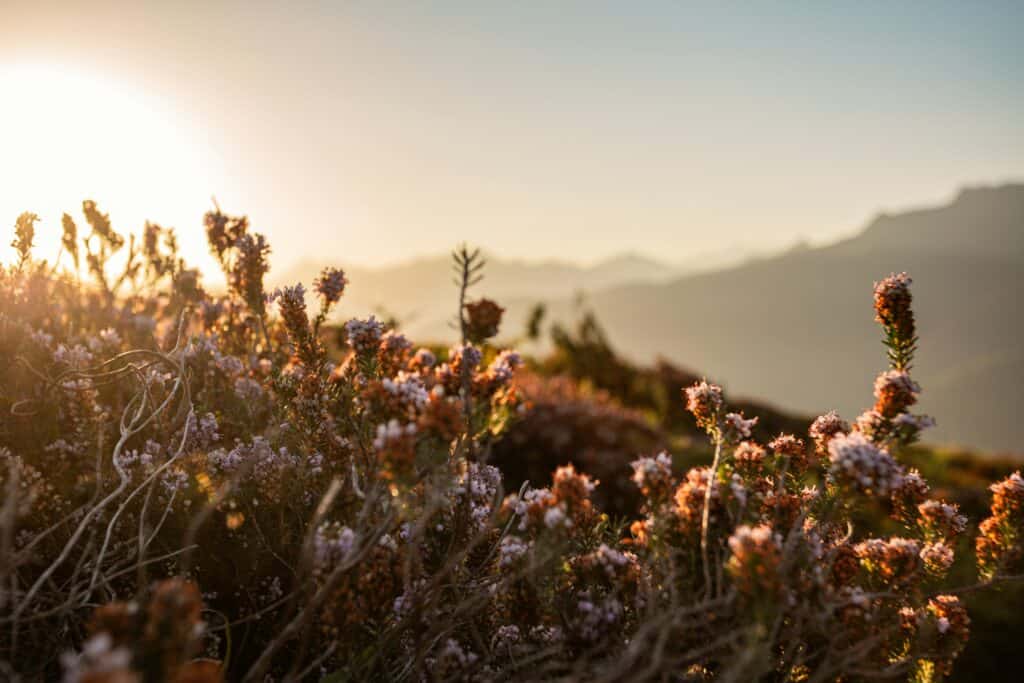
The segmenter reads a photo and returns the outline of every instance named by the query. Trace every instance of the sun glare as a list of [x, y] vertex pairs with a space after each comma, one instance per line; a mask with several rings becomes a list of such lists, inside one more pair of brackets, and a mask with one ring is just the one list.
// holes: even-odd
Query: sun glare
[[[171, 109], [147, 93], [73, 69], [50, 65], [0, 67], [0, 89], [6, 102], [0, 110], [0, 223], [8, 234], [20, 212], [29, 211], [38, 214], [36, 257], [53, 260], [58, 251], [61, 213], [68, 212], [81, 223], [81, 200], [94, 198], [102, 210], [110, 214], [116, 228], [123, 232], [138, 232], [146, 219], [179, 228], [185, 258], [202, 261], [206, 255], [200, 237], [194, 229], [216, 189], [213, 178], [223, 178], [216, 162]], [[10, 261], [9, 238], [3, 237], [0, 260]]]

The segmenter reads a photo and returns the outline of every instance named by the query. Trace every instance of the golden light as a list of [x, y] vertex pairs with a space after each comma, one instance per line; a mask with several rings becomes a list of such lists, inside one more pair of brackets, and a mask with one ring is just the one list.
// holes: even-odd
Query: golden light
[[158, 99], [135, 88], [63, 66], [49, 65], [0, 66], [0, 91], [5, 102], [0, 111], [0, 260], [10, 262], [11, 252], [7, 248], [15, 219], [23, 210], [38, 213], [36, 258], [53, 260], [58, 252], [61, 214], [68, 211], [81, 225], [81, 200], [88, 198], [96, 200], [102, 210], [110, 214], [116, 229], [122, 232], [138, 232], [147, 219], [179, 229], [185, 258], [203, 263], [206, 254], [199, 227], [202, 213], [211, 206], [210, 197], [226, 177], [210, 150], [184, 122], [184, 117]]

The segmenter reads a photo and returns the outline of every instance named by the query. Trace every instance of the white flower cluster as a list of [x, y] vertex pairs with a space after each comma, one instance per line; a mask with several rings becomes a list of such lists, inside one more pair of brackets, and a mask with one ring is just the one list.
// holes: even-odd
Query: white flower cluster
[[79, 344], [70, 347], [64, 344], [60, 344], [55, 351], [53, 355], [54, 361], [59, 364], [66, 364], [70, 369], [79, 370], [83, 370], [93, 363], [94, 355], [87, 348]]
[[449, 365], [455, 365], [458, 361], [466, 371], [470, 371], [475, 370], [482, 360], [482, 352], [477, 348], [471, 344], [464, 344], [450, 348], [449, 353]]
[[232, 355], [223, 353], [219, 348], [217, 336], [213, 335], [200, 334], [192, 338], [187, 345], [184, 353], [186, 360], [193, 361], [208, 358], [214, 366], [226, 375], [232, 377], [239, 375], [244, 369], [244, 365], [241, 360]]
[[664, 451], [653, 457], [642, 457], [632, 462], [631, 466], [634, 472], [631, 479], [641, 488], [657, 486], [672, 479], [672, 460], [670, 455]]
[[268, 297], [269, 301], [273, 302], [277, 302], [280, 308], [305, 309], [305, 297], [306, 293], [305, 288], [301, 283], [296, 283], [295, 285], [280, 287], [274, 290]]
[[381, 339], [384, 333], [384, 325], [376, 320], [374, 316], [370, 316], [367, 320], [352, 319], [345, 323], [345, 331], [348, 342], [357, 353], [375, 352], [378, 348]]
[[743, 439], [750, 438], [752, 428], [758, 423], [758, 417], [754, 417], [750, 419], [745, 419], [742, 414], [734, 413], [728, 413], [725, 417], [725, 427], [733, 432], [733, 438], [738, 438]]
[[373, 444], [375, 449], [379, 451], [386, 450], [389, 446], [401, 441], [407, 436], [414, 436], [417, 430], [417, 425], [412, 422], [402, 425], [397, 419], [393, 418], [386, 423], [378, 425], [375, 438]]
[[387, 392], [404, 404], [417, 409], [422, 408], [428, 401], [428, 393], [420, 377], [401, 370], [394, 378], [386, 378], [382, 380], [381, 385]]
[[453, 491], [457, 500], [468, 494], [468, 500], [470, 515], [479, 532], [488, 527], [492, 516], [494, 501], [501, 487], [501, 473], [496, 467], [475, 462], [471, 462], [464, 473], [460, 477]]
[[685, 389], [685, 394], [687, 398], [687, 409], [694, 414], [701, 414], [715, 412], [723, 403], [723, 393], [722, 388], [718, 385], [702, 380], [702, 381]]
[[960, 514], [958, 506], [932, 499], [921, 503], [918, 507], [920, 514], [927, 519], [933, 519], [941, 521], [952, 534], [958, 535], [964, 532], [967, 527], [967, 519], [964, 515]]
[[330, 568], [344, 561], [356, 547], [357, 537], [352, 529], [337, 522], [327, 522], [322, 524], [316, 529], [313, 541], [313, 557], [315, 566], [319, 569]]
[[395, 353], [411, 349], [412, 343], [405, 335], [390, 329], [381, 337], [380, 344], [380, 348], [384, 351], [390, 353]]
[[888, 496], [900, 487], [903, 481], [903, 470], [887, 451], [876, 446], [861, 433], [854, 433], [847, 435], [839, 435], [829, 443], [830, 473], [835, 480], [847, 483], [862, 492], [869, 492], [883, 497]]
[[522, 365], [522, 358], [518, 352], [511, 350], [504, 350], [490, 363], [487, 373], [500, 383], [505, 383], [512, 379], [515, 370]]
[[917, 556], [920, 552], [920, 545], [917, 540], [903, 537], [891, 537], [889, 538], [870, 538], [858, 543], [855, 547], [860, 555], [867, 557], [882, 557], [888, 554], [897, 554], [903, 556]]
[[167, 494], [174, 494], [188, 485], [188, 475], [185, 471], [178, 469], [167, 469], [160, 475], [160, 483]]
[[952, 565], [954, 561], [954, 551], [944, 543], [938, 542], [939, 543], [927, 544], [920, 550], [920, 557], [926, 568], [935, 573], [945, 573]]
[[94, 337], [88, 338], [87, 343], [90, 350], [95, 354], [103, 354], [117, 351], [121, 347], [122, 340], [117, 331], [112, 328], [107, 328], [102, 330]]
[[637, 556], [630, 552], [621, 552], [602, 543], [594, 553], [594, 558], [610, 579], [614, 579], [622, 568], [637, 562]]
[[413, 360], [414, 364], [424, 368], [432, 368], [437, 362], [436, 355], [428, 349], [424, 348], [420, 348], [414, 353]]
[[[251, 445], [240, 443], [230, 450], [216, 449], [208, 454], [208, 462], [219, 471], [226, 473], [233, 472], [243, 465], [251, 463], [251, 468], [247, 476], [249, 479], [263, 480], [285, 468], [296, 467], [301, 464], [301, 458], [284, 447], [274, 450], [266, 438], [258, 436], [253, 438]], [[323, 459], [320, 454], [314, 454], [305, 461], [311, 474], [318, 474], [322, 471]]]
[[914, 431], [922, 431], [926, 429], [934, 427], [936, 423], [935, 419], [927, 415], [915, 415], [908, 413], [901, 413], [894, 418], [893, 422], [896, 426], [908, 428]]
[[571, 528], [573, 523], [571, 519], [567, 516], [562, 504], [545, 509], [543, 520], [546, 527], [550, 529], [563, 528]]
[[322, 270], [319, 276], [314, 282], [314, 288], [324, 301], [327, 306], [336, 303], [341, 297], [348, 282], [342, 270], [337, 268], [327, 267]]
[[188, 430], [187, 447], [192, 450], [199, 450], [209, 448], [220, 440], [219, 426], [215, 415], [209, 412], [197, 418], [194, 413], [190, 413], [186, 422], [186, 429]]
[[892, 392], [902, 396], [914, 396], [920, 393], [921, 389], [919, 384], [913, 380], [908, 372], [901, 370], [889, 370], [880, 374], [876, 379], [874, 385], [874, 394], [876, 398], [881, 398], [884, 393]]
[[500, 568], [507, 568], [514, 565], [521, 558], [527, 554], [532, 546], [532, 542], [524, 540], [515, 536], [505, 536], [502, 540], [499, 546], [499, 550], [498, 563]]
[[234, 387], [235, 394], [242, 400], [248, 403], [252, 403], [258, 401], [264, 397], [264, 391], [262, 385], [254, 379], [247, 377], [240, 377], [235, 380]]
[[836, 411], [829, 411], [829, 412], [819, 416], [815, 419], [808, 430], [809, 436], [817, 442], [821, 443], [840, 433], [844, 433], [849, 431], [849, 425], [840, 417]]

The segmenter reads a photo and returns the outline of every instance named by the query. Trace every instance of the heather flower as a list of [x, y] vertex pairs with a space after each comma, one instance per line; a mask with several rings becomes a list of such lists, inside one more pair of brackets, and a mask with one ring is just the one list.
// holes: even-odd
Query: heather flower
[[987, 578], [991, 578], [1001, 573], [1015, 573], [1024, 569], [1024, 479], [1018, 471], [1009, 477], [991, 486], [993, 497], [990, 516], [979, 525], [979, 534], [976, 540], [977, 558], [980, 572]]
[[503, 568], [508, 568], [514, 566], [523, 557], [528, 553], [532, 546], [531, 541], [526, 541], [515, 536], [505, 536], [499, 545], [498, 560], [499, 567]]
[[777, 591], [779, 586], [778, 568], [781, 562], [781, 542], [770, 526], [763, 524], [755, 527], [744, 525], [738, 526], [728, 540], [731, 556], [726, 565], [727, 570], [741, 592], [749, 596], [770, 595]]
[[229, 217], [218, 210], [206, 213], [204, 219], [208, 242], [214, 256], [224, 265], [227, 254], [248, 231], [248, 217]]
[[344, 327], [348, 343], [358, 355], [363, 356], [369, 354], [375, 354], [378, 350], [381, 339], [384, 333], [384, 326], [372, 316], [365, 320], [353, 319], [348, 321]]
[[518, 352], [508, 350], [504, 350], [492, 361], [487, 370], [487, 375], [494, 384], [500, 386], [505, 384], [512, 379], [516, 369], [522, 365], [522, 358]]
[[414, 462], [416, 437], [418, 430], [415, 421], [404, 424], [393, 418], [386, 423], [378, 425], [373, 443], [374, 448], [385, 465], [385, 476], [392, 478], [406, 474]]
[[587, 643], [596, 643], [605, 639], [618, 624], [623, 617], [624, 609], [622, 603], [618, 598], [610, 596], [600, 598], [595, 596], [589, 591], [582, 591], [575, 606], [575, 614], [571, 624], [573, 633], [581, 640]]
[[885, 342], [889, 350], [889, 357], [895, 370], [908, 370], [910, 365], [917, 341], [914, 315], [911, 307], [912, 297], [910, 290], [911, 279], [906, 273], [893, 274], [874, 285], [874, 299], [876, 319], [882, 326], [886, 335]]
[[215, 415], [208, 412], [198, 417], [194, 413], [190, 413], [186, 421], [186, 428], [188, 432], [188, 448], [195, 450], [209, 448], [220, 440], [219, 425]]
[[715, 510], [720, 504], [720, 492], [718, 482], [712, 480], [710, 468], [692, 468], [687, 472], [685, 481], [678, 487], [675, 493], [675, 512], [679, 520], [682, 530], [692, 533], [698, 530], [701, 525], [706, 492], [710, 480], [711, 486], [712, 517]]
[[34, 223], [40, 219], [35, 213], [26, 212], [19, 215], [15, 224], [15, 238], [10, 245], [18, 252], [18, 266], [19, 270], [29, 259], [31, 250], [34, 245], [35, 230]]
[[727, 413], [724, 419], [724, 425], [726, 432], [726, 440], [733, 441], [750, 438], [752, 428], [758, 423], [758, 418], [745, 419], [742, 414], [734, 413]]
[[928, 500], [918, 505], [919, 523], [926, 539], [940, 539], [948, 541], [963, 533], [966, 529], [968, 519], [960, 513], [957, 505], [935, 500]]
[[905, 370], [889, 370], [879, 375], [875, 381], [874, 394], [877, 400], [875, 410], [886, 418], [892, 419], [917, 402], [917, 396], [920, 392], [920, 387]]
[[348, 282], [343, 271], [341, 269], [330, 267], [326, 267], [321, 272], [314, 282], [314, 289], [320, 297], [323, 310], [327, 310], [340, 299]]
[[424, 372], [432, 368], [436, 365], [437, 361], [435, 354], [428, 349], [424, 348], [420, 348], [414, 354], [410, 362], [410, 369], [419, 372]]
[[869, 539], [857, 544], [854, 548], [863, 566], [869, 574], [879, 579], [882, 583], [899, 585], [905, 583], [914, 577], [921, 565], [920, 545], [916, 540], [898, 537], [886, 539]]
[[62, 213], [62, 248], [70, 254], [72, 258], [76, 273], [80, 264], [79, 253], [78, 234], [77, 227], [72, 218], [68, 213]]
[[703, 380], [684, 390], [687, 402], [687, 410], [693, 414], [696, 419], [698, 426], [708, 430], [715, 428], [719, 412], [723, 404], [723, 397], [721, 387]]
[[309, 323], [305, 299], [305, 288], [300, 282], [295, 285], [277, 289], [270, 298], [276, 301], [286, 328], [293, 340], [299, 341], [308, 335]]
[[455, 496], [460, 500], [467, 500], [469, 515], [478, 532], [485, 531], [490, 524], [493, 514], [493, 505], [501, 488], [501, 472], [493, 466], [473, 462], [468, 464], [458, 480], [454, 489]]
[[408, 355], [412, 347], [412, 343], [407, 339], [405, 335], [393, 330], [388, 330], [381, 337], [377, 354], [377, 358], [381, 373], [392, 374], [407, 366]]
[[902, 443], [907, 444], [916, 441], [922, 431], [935, 426], [936, 422], [932, 417], [925, 415], [914, 415], [907, 413], [901, 413], [894, 418], [892, 422], [896, 435], [900, 438]]
[[733, 454], [733, 460], [737, 471], [749, 476], [759, 473], [764, 464], [766, 456], [766, 452], [764, 448], [755, 442], [749, 441], [742, 441], [736, 448]]
[[644, 496], [656, 498], [667, 497], [671, 490], [673, 483], [671, 456], [666, 452], [662, 452], [653, 457], [644, 457], [632, 462], [631, 466], [634, 472], [632, 478]]
[[427, 403], [429, 399], [429, 395], [420, 376], [403, 372], [398, 373], [394, 378], [385, 378], [381, 380], [381, 386], [387, 394], [394, 398], [400, 406], [407, 406], [414, 411], [422, 409]]
[[939, 542], [926, 544], [921, 550], [920, 554], [925, 570], [934, 576], [940, 577], [945, 575], [951, 567], [954, 561], [954, 550], [941, 541]]
[[244, 377], [240, 377], [235, 380], [234, 387], [235, 394], [242, 400], [251, 404], [263, 398], [265, 393], [261, 384], [252, 378]]
[[821, 456], [826, 456], [829, 441], [839, 434], [850, 432], [850, 425], [833, 410], [816, 418], [807, 432], [815, 445], [816, 453]]
[[314, 565], [318, 571], [328, 571], [338, 564], [346, 560], [355, 548], [357, 539], [355, 533], [352, 529], [337, 522], [328, 522], [320, 525], [316, 530], [313, 540], [313, 553]]
[[876, 446], [860, 433], [836, 436], [828, 445], [830, 462], [829, 474], [836, 483], [859, 492], [887, 497], [902, 485], [903, 477], [902, 469], [887, 451]]
[[930, 487], [916, 468], [904, 474], [901, 484], [892, 494], [892, 500], [894, 507], [894, 513], [897, 518], [907, 521], [911, 520], [918, 506], [926, 500], [930, 492]]
[[262, 316], [265, 310], [264, 277], [269, 269], [268, 259], [270, 248], [263, 235], [245, 233], [235, 243], [237, 250], [237, 259], [228, 274], [228, 280], [232, 292], [241, 298], [257, 316]]
[[940, 595], [928, 601], [926, 610], [936, 633], [933, 652], [929, 652], [929, 657], [935, 664], [937, 672], [943, 676], [948, 676], [952, 671], [953, 663], [966, 646], [970, 632], [970, 619], [966, 609], [955, 595]]
[[799, 472], [806, 468], [807, 464], [807, 454], [804, 441], [792, 435], [786, 434], [781, 434], [770, 442], [767, 446], [778, 456], [787, 458], [792, 469]]
[[482, 354], [480, 350], [471, 344], [463, 344], [450, 349], [448, 364], [454, 377], [458, 378], [471, 375], [479, 365], [482, 359]]
[[866, 411], [857, 417], [855, 423], [855, 431], [862, 434], [874, 443], [880, 443], [884, 442], [890, 433], [891, 421], [877, 410], [872, 409]]

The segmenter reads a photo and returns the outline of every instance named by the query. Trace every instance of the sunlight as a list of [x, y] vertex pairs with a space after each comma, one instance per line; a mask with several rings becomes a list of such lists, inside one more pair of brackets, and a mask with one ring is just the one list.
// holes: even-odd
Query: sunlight
[[52, 260], [58, 251], [61, 213], [68, 212], [81, 223], [80, 203], [86, 198], [95, 199], [121, 232], [138, 232], [146, 219], [179, 229], [185, 258], [205, 262], [206, 252], [200, 231], [194, 230], [210, 205], [210, 197], [225, 176], [206, 147], [183, 122], [183, 117], [144, 92], [73, 69], [54, 65], [23, 65], [0, 68], [0, 88], [6, 103], [0, 110], [0, 220], [4, 232], [0, 261], [10, 261], [7, 233], [21, 211], [31, 211], [39, 215], [36, 256]]

